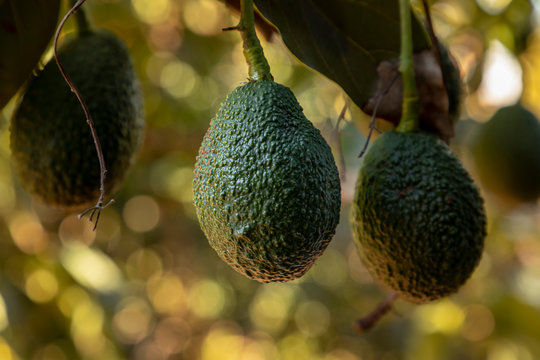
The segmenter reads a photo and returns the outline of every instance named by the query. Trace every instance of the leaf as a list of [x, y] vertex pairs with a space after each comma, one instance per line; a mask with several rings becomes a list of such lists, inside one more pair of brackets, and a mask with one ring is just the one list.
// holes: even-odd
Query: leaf
[[42, 55], [55, 30], [60, 6], [60, 0], [0, 0], [0, 109], [4, 106], [30, 76]]
[[[398, 57], [400, 49], [400, 26], [398, 0], [255, 0], [258, 10], [278, 28], [285, 43], [290, 50], [300, 61], [338, 83], [360, 108], [374, 94], [377, 81], [376, 67], [381, 61]], [[413, 15], [413, 39], [416, 52], [430, 47], [427, 35], [417, 19]]]

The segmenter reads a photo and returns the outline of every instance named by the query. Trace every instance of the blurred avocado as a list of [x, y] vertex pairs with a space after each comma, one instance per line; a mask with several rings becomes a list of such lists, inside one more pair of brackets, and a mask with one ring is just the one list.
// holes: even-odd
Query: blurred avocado
[[510, 204], [536, 202], [540, 194], [540, 124], [536, 116], [520, 104], [500, 108], [490, 120], [481, 126], [476, 136], [472, 141], [471, 149], [480, 180], [486, 188]]
[[[23, 187], [34, 196], [50, 206], [65, 208], [85, 206], [96, 201], [100, 195], [100, 168], [93, 138], [80, 103], [63, 78], [53, 58], [29, 83], [14, 113], [10, 128], [12, 158]], [[85, 100], [97, 131], [107, 167], [106, 190], [109, 195], [120, 183], [132, 162], [142, 140], [144, 125], [142, 106], [142, 96], [129, 53], [124, 43], [112, 33], [102, 31], [96, 32], [88, 30], [65, 42], [59, 51], [59, 57], [66, 72]]]

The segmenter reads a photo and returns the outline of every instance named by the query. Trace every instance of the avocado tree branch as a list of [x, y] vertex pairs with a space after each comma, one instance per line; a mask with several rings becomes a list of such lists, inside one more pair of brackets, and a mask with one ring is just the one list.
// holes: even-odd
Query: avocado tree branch
[[[91, 131], [95, 146], [99, 162], [100, 170], [100, 195], [95, 205], [79, 214], [79, 219], [89, 213], [90, 215], [89, 220], [93, 221], [95, 215], [94, 231], [97, 227], [101, 211], [115, 201], [112, 198], [108, 203], [104, 204], [106, 175], [107, 171], [103, 153], [96, 128], [87, 105], [82, 95], [66, 72], [58, 56], [58, 41], [62, 28], [71, 15], [77, 12], [85, 2], [87, 0], [77, 0], [70, 10], [68, 11], [59, 24], [55, 33], [53, 50], [55, 59], [59, 69], [66, 82], [79, 101], [86, 117], [86, 121]], [[82, 31], [87, 31], [89, 28], [89, 23], [82, 13], [77, 18], [77, 25], [82, 27]]]
[[401, 43], [400, 67], [399, 68], [403, 81], [403, 91], [402, 114], [400, 122], [398, 125], [397, 130], [401, 132], [408, 132], [417, 130], [419, 127], [419, 99], [415, 81], [413, 57], [412, 29], [411, 22], [411, 10], [409, 0], [400, 0]]
[[224, 30], [240, 30], [243, 41], [243, 51], [249, 70], [249, 81], [266, 80], [272, 81], [273, 77], [271, 74], [269, 65], [264, 55], [263, 50], [256, 33], [255, 26], [253, 0], [241, 0], [241, 16], [239, 24], [237, 26], [223, 29]]

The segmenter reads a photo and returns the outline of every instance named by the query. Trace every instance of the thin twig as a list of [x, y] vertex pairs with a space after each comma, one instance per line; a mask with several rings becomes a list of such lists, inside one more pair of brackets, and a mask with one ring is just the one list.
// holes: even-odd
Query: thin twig
[[397, 292], [393, 292], [384, 300], [372, 311], [367, 315], [360, 319], [356, 322], [354, 327], [356, 332], [360, 334], [366, 333], [374, 327], [382, 317], [388, 313], [392, 308], [394, 303], [398, 298], [399, 296]]
[[95, 125], [93, 121], [87, 105], [83, 97], [66, 72], [58, 56], [58, 40], [62, 29], [65, 23], [71, 15], [75, 13], [85, 2], [87, 0], [78, 0], [63, 18], [57, 28], [54, 39], [54, 56], [59, 69], [66, 82], [69, 86], [71, 90], [75, 94], [81, 105], [86, 117], [86, 121], [90, 128], [94, 142], [99, 162], [100, 170], [100, 195], [96, 205], [80, 213], [78, 217], [80, 219], [87, 214], [90, 213], [89, 220], [93, 221], [95, 214], [95, 224], [93, 228], [94, 231], [97, 227], [101, 211], [114, 202], [113, 198], [104, 205], [106, 175], [107, 171], [103, 153]]
[[446, 90], [447, 78], [447, 74], [445, 74], [444, 67], [443, 58], [437, 36], [435, 34], [430, 9], [427, 0], [422, 1], [426, 19], [428, 26], [428, 30], [432, 43], [434, 50], [433, 50], [437, 59], [442, 74], [443, 84], [445, 84], [445, 88]]
[[225, 32], [228, 31], [232, 31], [241, 30], [241, 27], [239, 25], [228, 27], [227, 27], [220, 29]]
[[339, 158], [340, 176], [342, 183], [346, 178], [346, 167], [345, 160], [341, 143], [341, 138], [340, 123], [344, 120], [346, 112], [349, 106], [348, 100], [345, 100], [345, 103], [338, 117], [335, 128], [334, 136], [337, 148]]
[[376, 115], [381, 102], [388, 93], [395, 82], [399, 77], [399, 73], [397, 73], [386, 88], [385, 88], [383, 92], [378, 95], [377, 100], [374, 107], [370, 123], [369, 132], [364, 145], [358, 157], [361, 158], [366, 152], [371, 139], [372, 134], [374, 130], [378, 131], [380, 134], [380, 130], [377, 129], [375, 125]]

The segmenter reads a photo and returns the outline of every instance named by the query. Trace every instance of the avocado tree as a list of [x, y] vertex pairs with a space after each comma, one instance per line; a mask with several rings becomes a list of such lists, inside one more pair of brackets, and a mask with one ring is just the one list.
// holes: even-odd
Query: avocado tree
[[538, 215], [538, 82], [540, 65], [536, 7], [531, 1], [286, 0], [0, 0], [0, 150], [0, 341], [0, 359], [395, 359], [539, 358], [540, 319], [537, 284], [540, 253]]

